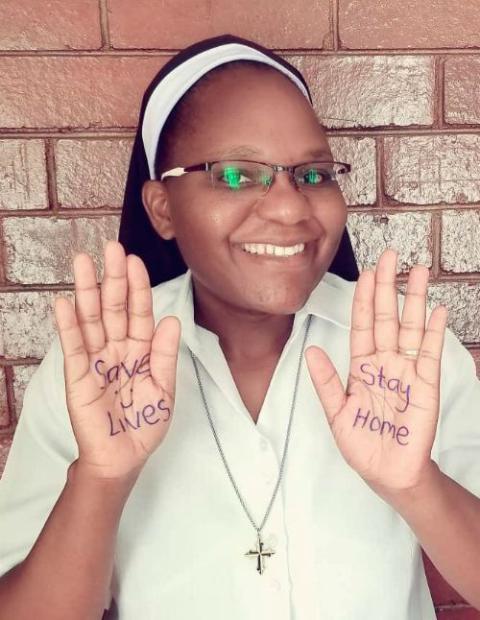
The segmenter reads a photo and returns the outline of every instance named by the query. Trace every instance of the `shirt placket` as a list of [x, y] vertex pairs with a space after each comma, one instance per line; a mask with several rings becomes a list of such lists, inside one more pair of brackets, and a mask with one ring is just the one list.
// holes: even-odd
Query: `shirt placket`
[[[207, 330], [195, 326], [196, 342], [196, 354], [203, 366], [201, 373], [206, 371], [218, 388], [209, 405], [212, 411], [218, 411], [222, 406], [222, 397], [226, 398], [237, 414], [241, 415], [245, 423], [240, 425], [245, 437], [244, 450], [253, 448], [255, 455], [253, 459], [238, 454], [236, 459], [231, 459], [235, 451], [235, 444], [242, 440], [239, 436], [232, 438], [229, 433], [222, 432], [224, 448], [231, 465], [243, 461], [243, 467], [251, 466], [255, 461], [255, 476], [250, 476], [251, 484], [237, 482], [240, 491], [254, 516], [256, 524], [260, 526], [278, 478], [292, 400], [298, 359], [300, 354], [305, 316], [296, 315], [291, 336], [285, 347], [277, 366], [257, 424], [255, 424], [241, 399], [216, 336]], [[293, 620], [291, 608], [291, 581], [288, 562], [288, 538], [286, 529], [284, 499], [282, 489], [286, 480], [282, 480], [269, 514], [261, 533], [264, 549], [272, 548], [275, 552], [273, 556], [264, 558], [265, 571], [258, 578], [257, 597], [263, 600], [265, 614], [278, 620]], [[252, 524], [251, 546], [245, 552], [256, 549], [256, 534]], [[251, 571], [257, 571], [257, 556], [245, 559], [251, 562]], [[258, 614], [256, 603], [252, 599], [252, 618], [256, 618]], [[287, 367], [293, 371], [286, 374]]]
[[[264, 600], [266, 617], [270, 617], [282, 620], [291, 620], [290, 609], [290, 582], [288, 566], [285, 519], [282, 484], [279, 489], [266, 522], [262, 530], [262, 537], [265, 549], [271, 549], [276, 553], [265, 560], [265, 572], [260, 576], [262, 596]], [[280, 462], [270, 440], [262, 434], [258, 441], [258, 457], [259, 462], [258, 479], [260, 491], [259, 495], [263, 496], [264, 502], [269, 501], [273, 493], [278, 477]]]

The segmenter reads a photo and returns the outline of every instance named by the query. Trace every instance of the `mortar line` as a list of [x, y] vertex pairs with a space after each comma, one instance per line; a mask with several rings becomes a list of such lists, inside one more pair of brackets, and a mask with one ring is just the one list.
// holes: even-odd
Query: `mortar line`
[[58, 199], [56, 179], [55, 150], [53, 142], [51, 138], [47, 138], [45, 141], [46, 165], [47, 173], [48, 212], [55, 213], [58, 211]]
[[[326, 130], [327, 136], [336, 137], [371, 137], [380, 136], [403, 137], [438, 135], [480, 135], [480, 123], [469, 126], [449, 124], [447, 127], [437, 128], [430, 126], [421, 127], [409, 126], [401, 126], [385, 128], [372, 128], [358, 129], [340, 128], [336, 129], [332, 128]], [[50, 129], [46, 128], [25, 130], [18, 128], [0, 128], [0, 139], [22, 139], [47, 137], [63, 139], [76, 138], [92, 139], [129, 138], [134, 137], [136, 133], [136, 126], [119, 128], [109, 127], [98, 129], [86, 130], [82, 128], [69, 128], [63, 132], [56, 128]]]
[[16, 414], [15, 399], [13, 379], [13, 371], [10, 367], [4, 366], [5, 381], [6, 393], [6, 401], [8, 416], [8, 423], [6, 427], [2, 427], [1, 431], [5, 432], [12, 428], [12, 432], [16, 425]]
[[99, 12], [100, 22], [102, 37], [102, 46], [103, 50], [108, 51], [112, 50], [111, 46], [109, 24], [108, 9], [107, 4], [107, 0], [99, 0]]
[[[432, 213], [441, 212], [448, 210], [463, 211], [472, 210], [478, 211], [480, 208], [480, 202], [464, 204], [453, 204], [445, 205], [445, 203], [437, 204], [397, 204], [384, 201], [382, 208], [375, 204], [365, 205], [358, 204], [348, 205], [349, 212], [356, 213], [373, 214], [378, 215], [384, 212], [388, 215], [397, 213], [428, 212]], [[36, 217], [40, 216], [60, 218], [65, 217], [74, 217], [116, 215], [120, 216], [121, 212], [121, 206], [115, 207], [63, 207], [59, 206], [55, 211], [47, 209], [0, 209], [0, 218], [13, 217]]]
[[[52, 292], [74, 292], [74, 282], [70, 283], [61, 283], [57, 284], [53, 283], [44, 284], [38, 283], [14, 283], [7, 285], [0, 285], [0, 293], [22, 293], [41, 292], [45, 293]], [[462, 273], [448, 273], [443, 272], [433, 284], [461, 284], [480, 285], [480, 272]], [[397, 275], [398, 284], [406, 284], [408, 277], [408, 272]]]
[[332, 35], [333, 51], [337, 53], [340, 47], [339, 30], [339, 11], [338, 0], [331, 0], [330, 4], [331, 18], [331, 22], [330, 24]]
[[[272, 52], [286, 56], [301, 54], [307, 56], [396, 56], [437, 56], [441, 55], [462, 56], [480, 56], [480, 48], [419, 48], [415, 49], [409, 48], [385, 49], [344, 49], [340, 48], [337, 50], [311, 47], [307, 48], [300, 48], [272, 49]], [[171, 48], [122, 48], [116, 49], [110, 48], [102, 50], [87, 50], [83, 49], [75, 50], [52, 49], [38, 50], [0, 50], [0, 56], [11, 57], [30, 57], [55, 56], [62, 57], [117, 56], [143, 56], [147, 57], [176, 55], [181, 49]]]
[[433, 277], [433, 281], [437, 281], [441, 271], [440, 267], [441, 253], [441, 228], [442, 224], [441, 217], [441, 210], [436, 212], [432, 213], [431, 222], [431, 231], [432, 253], [432, 265], [431, 272]]
[[31, 357], [23, 358], [12, 358], [0, 357], [0, 368], [4, 367], [3, 368], [19, 366], [34, 366], [38, 365], [41, 360], [38, 358]]
[[445, 128], [444, 107], [444, 74], [445, 58], [441, 56], [435, 59], [435, 100], [436, 112], [435, 117], [437, 126], [440, 128]]
[[5, 268], [6, 264], [6, 257], [4, 237], [4, 231], [3, 222], [0, 217], [0, 288], [4, 283], [6, 286], [6, 272]]
[[0, 210], [0, 217], [4, 219], [8, 217], [22, 218], [23, 217], [40, 217], [60, 219], [75, 219], [78, 217], [84, 217], [97, 216], [99, 217], [111, 215], [116, 215], [120, 216], [122, 210], [122, 206], [116, 207], [101, 207], [97, 208], [93, 207], [64, 207], [58, 206], [55, 210], [51, 209], [30, 209]]
[[376, 199], [378, 208], [383, 209], [385, 205], [384, 195], [384, 191], [383, 174], [385, 169], [384, 162], [384, 142], [383, 137], [379, 136], [375, 141], [375, 154], [376, 176]]

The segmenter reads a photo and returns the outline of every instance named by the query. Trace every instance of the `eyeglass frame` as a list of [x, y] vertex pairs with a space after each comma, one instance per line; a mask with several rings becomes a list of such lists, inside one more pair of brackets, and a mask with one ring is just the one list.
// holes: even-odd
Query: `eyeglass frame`
[[341, 174], [348, 174], [351, 170], [351, 164], [329, 160], [312, 160], [300, 163], [292, 166], [288, 166], [277, 164], [273, 164], [251, 160], [231, 158], [232, 159], [224, 159], [197, 164], [185, 167], [177, 167], [164, 172], [160, 175], [160, 181], [163, 181], [164, 178], [179, 177], [190, 172], [197, 171], [211, 171], [213, 165], [222, 162], [245, 162], [265, 165], [269, 167], [273, 170], [272, 182], [268, 185], [264, 195], [265, 195], [273, 184], [277, 171], [288, 171], [291, 179], [293, 178], [296, 187], [298, 188], [295, 179], [295, 169], [306, 164], [321, 163], [340, 164], [347, 169]]

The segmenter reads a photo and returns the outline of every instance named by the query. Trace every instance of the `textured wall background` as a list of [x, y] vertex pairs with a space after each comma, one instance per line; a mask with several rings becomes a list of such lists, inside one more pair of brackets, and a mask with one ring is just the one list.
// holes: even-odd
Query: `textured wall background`
[[[8, 452], [25, 386], [49, 346], [54, 332], [51, 301], [57, 292], [72, 291], [71, 260], [76, 249], [95, 255], [99, 269], [105, 239], [116, 238], [126, 171], [141, 97], [148, 82], [173, 53], [199, 39], [228, 32], [256, 40], [281, 54], [304, 73], [312, 91], [318, 116], [349, 120], [328, 122], [334, 154], [352, 163], [354, 171], [344, 188], [350, 207], [349, 229], [361, 267], [373, 264], [386, 245], [399, 249], [402, 281], [414, 263], [423, 262], [431, 268], [431, 299], [449, 306], [451, 327], [480, 361], [480, 3], [476, 0], [402, 0], [294, 0], [223, 2], [219, 0], [184, 0], [180, 3], [163, 0], [2, 0], [0, 39], [0, 472]], [[432, 569], [428, 571], [439, 619], [480, 619]]]

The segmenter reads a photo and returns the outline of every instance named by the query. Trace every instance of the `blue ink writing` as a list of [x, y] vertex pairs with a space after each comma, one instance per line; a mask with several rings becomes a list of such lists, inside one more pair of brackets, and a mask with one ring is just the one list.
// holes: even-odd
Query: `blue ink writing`
[[396, 425], [386, 420], [381, 420], [377, 415], [370, 418], [371, 412], [370, 410], [362, 414], [362, 410], [358, 408], [353, 425], [353, 427], [357, 427], [357, 422], [362, 429], [366, 428], [372, 432], [378, 432], [382, 437], [384, 433], [387, 435], [391, 435], [392, 439], [394, 439], [402, 446], [408, 445], [408, 441], [403, 442], [402, 440], [408, 438], [410, 431], [404, 424], [396, 429]]
[[405, 395], [405, 407], [402, 409], [395, 407], [396, 410], [402, 413], [406, 411], [410, 402], [411, 387], [409, 383], [404, 389], [400, 379], [392, 378], [388, 379], [383, 372], [383, 366], [381, 366], [377, 374], [376, 370], [375, 373], [368, 370], [372, 365], [368, 363], [363, 363], [360, 367], [361, 372], [371, 379], [367, 380], [362, 378], [362, 382], [369, 386], [373, 386], [377, 383], [380, 388], [387, 389], [400, 395]]
[[122, 362], [107, 369], [101, 367], [101, 365], [105, 366], [105, 361], [101, 359], [97, 360], [94, 365], [96, 372], [102, 376], [104, 380], [104, 388], [115, 381], [119, 381], [122, 377], [126, 376], [127, 382], [134, 377], [134, 375], [147, 373], [150, 369], [149, 364], [150, 354], [146, 353], [141, 359], [135, 359], [133, 366], [129, 368], [128, 365]]
[[[114, 436], [122, 432], [126, 432], [129, 427], [134, 430], [138, 430], [143, 424], [154, 425], [162, 420], [165, 422], [169, 420], [171, 413], [170, 408], [166, 406], [166, 400], [162, 399], [157, 402], [156, 408], [151, 404], [145, 405], [142, 410], [138, 410], [133, 414], [127, 414], [124, 410], [123, 414], [123, 418], [118, 418], [118, 428], [122, 430], [117, 430], [112, 415], [110, 411], [107, 412], [110, 428], [110, 436]], [[164, 413], [165, 417], [159, 417], [159, 411]], [[151, 419], [156, 416], [156, 419]]]

